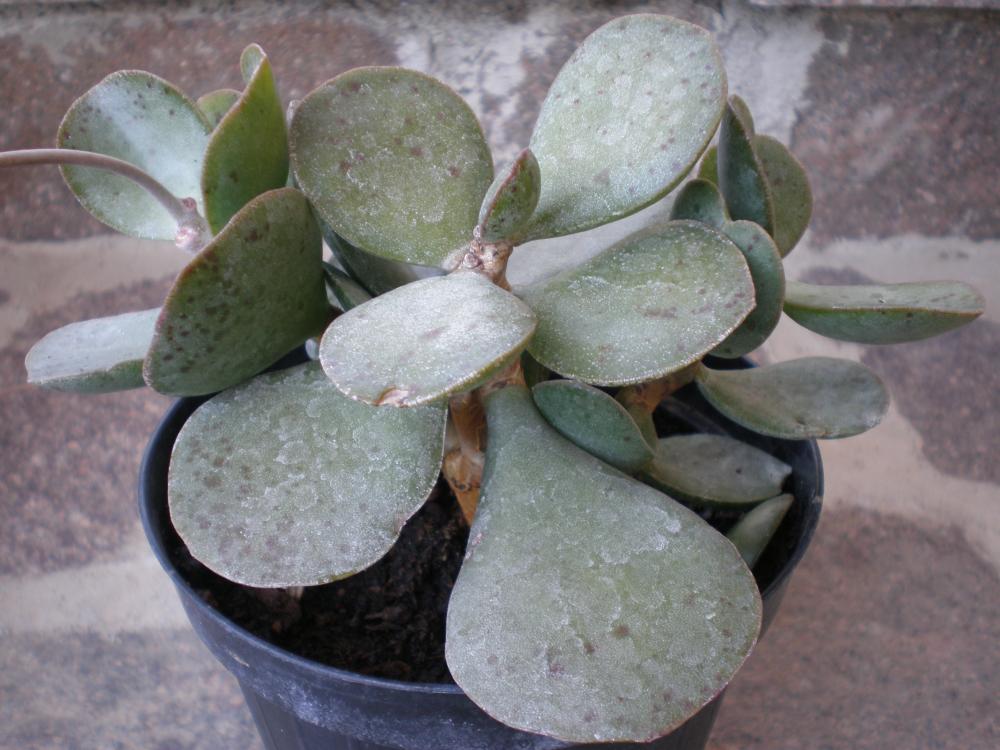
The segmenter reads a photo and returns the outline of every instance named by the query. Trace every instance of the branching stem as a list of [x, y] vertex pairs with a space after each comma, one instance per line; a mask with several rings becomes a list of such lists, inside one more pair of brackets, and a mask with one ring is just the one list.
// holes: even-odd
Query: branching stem
[[635, 409], [639, 411], [651, 414], [664, 398], [693, 380], [700, 363], [696, 362], [680, 370], [655, 380], [624, 387], [617, 393], [617, 400], [629, 410]]
[[102, 154], [72, 149], [55, 149], [31, 149], [0, 152], [0, 167], [43, 165], [69, 165], [90, 167], [110, 171], [130, 179], [145, 190], [166, 209], [177, 222], [178, 228], [175, 242], [180, 248], [195, 252], [203, 246], [211, 236], [206, 223], [197, 211], [195, 201], [190, 198], [179, 199], [151, 175], [133, 164], [120, 159]]

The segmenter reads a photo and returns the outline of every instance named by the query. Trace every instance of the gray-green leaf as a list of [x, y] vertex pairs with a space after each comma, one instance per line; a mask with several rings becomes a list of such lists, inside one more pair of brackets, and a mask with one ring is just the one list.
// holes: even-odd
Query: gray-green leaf
[[[194, 199], [201, 212], [203, 206], [200, 182], [203, 157], [209, 139], [210, 125], [196, 105], [170, 83], [152, 74], [140, 71], [119, 71], [108, 76], [78, 99], [67, 112], [59, 128], [58, 143], [60, 147], [100, 153], [124, 160], [146, 171], [177, 197]], [[98, 220], [125, 234], [148, 239], [174, 240], [178, 223], [166, 209], [142, 188], [123, 176], [90, 167], [66, 166], [62, 168], [65, 180], [82, 205]]]
[[888, 408], [889, 397], [880, 379], [863, 365], [847, 360], [824, 357], [809, 357], [756, 368], [722, 371], [701, 367], [696, 377], [699, 389], [709, 402], [730, 419], [758, 433], [787, 439], [838, 438], [858, 434], [878, 425]]
[[82, 393], [101, 393], [143, 387], [142, 364], [150, 345], [159, 308], [78, 322], [67, 325], [48, 333], [28, 351], [25, 362], [28, 382], [50, 389]]
[[391, 548], [408, 518], [418, 510], [435, 485], [442, 458], [445, 410], [435, 405], [406, 410], [372, 408], [342, 396], [325, 376], [317, 362], [262, 376], [224, 392], [202, 405], [186, 422], [174, 445], [168, 479], [171, 520], [193, 555], [218, 574], [245, 585], [268, 587], [320, 584], [355, 573], [375, 563]]
[[734, 544], [749, 567], [753, 567], [777, 531], [788, 510], [794, 502], [794, 495], [785, 494], [767, 500], [745, 514], [728, 532], [727, 536]]
[[785, 279], [782, 259], [774, 241], [759, 225], [748, 221], [738, 221], [727, 224], [722, 230], [744, 254], [753, 280], [755, 305], [753, 310], [738, 328], [717, 347], [711, 351], [713, 355], [725, 358], [735, 358], [745, 355], [760, 346], [775, 329], [780, 319], [785, 292]]
[[621, 385], [655, 379], [692, 363], [716, 346], [744, 320], [753, 306], [753, 288], [746, 262], [733, 243], [717, 231], [697, 222], [672, 222], [637, 233], [580, 266], [521, 293], [539, 318], [538, 332], [529, 345], [532, 355], [543, 365], [563, 375], [597, 385]]
[[573, 380], [550, 380], [534, 386], [532, 393], [535, 404], [546, 419], [560, 434], [589, 453], [627, 473], [635, 473], [653, 460], [653, 452], [636, 423], [625, 408], [610, 395], [594, 387]]
[[696, 179], [688, 182], [678, 193], [674, 201], [670, 216], [671, 220], [695, 220], [721, 230], [730, 220], [724, 198], [715, 184], [704, 179]]
[[668, 16], [641, 14], [617, 18], [595, 31], [580, 46], [558, 74], [544, 102], [530, 144], [541, 168], [542, 188], [538, 206], [523, 236], [525, 240], [565, 235], [598, 226], [635, 212], [665, 196], [690, 170], [718, 127], [726, 95], [726, 81], [721, 56], [711, 35], [701, 28]]
[[474, 386], [519, 355], [536, 328], [535, 315], [522, 301], [474, 272], [458, 272], [445, 276], [420, 280], [372, 299], [334, 320], [322, 338], [319, 354], [326, 373], [344, 394], [368, 403], [407, 406], [433, 401]]
[[364, 251], [352, 245], [338, 235], [324, 222], [320, 221], [321, 230], [325, 241], [334, 257], [349, 274], [373, 296], [382, 294], [421, 278], [417, 271], [418, 267], [422, 271], [431, 271], [430, 267], [419, 267], [381, 257]]
[[512, 239], [531, 216], [537, 205], [540, 192], [540, 172], [538, 162], [530, 149], [524, 149], [505, 172], [498, 176], [490, 187], [480, 208], [479, 221], [482, 240], [489, 242]]
[[727, 107], [720, 126], [717, 156], [718, 184], [726, 200], [729, 212], [734, 220], [749, 220], [761, 225], [769, 234], [773, 234], [775, 213], [772, 196], [763, 167], [755, 152], [752, 135], [741, 118], [739, 108], [730, 102]]
[[624, 475], [563, 439], [537, 413], [525, 388], [514, 386], [491, 393], [485, 400], [490, 435], [481, 494], [465, 560], [451, 597], [447, 618], [446, 657], [451, 674], [465, 693], [488, 713], [509, 726], [574, 742], [646, 742], [668, 733], [720, 692], [748, 654], [760, 630], [761, 604], [756, 584], [733, 545], [695, 514], [660, 493]]
[[182, 271], [167, 297], [144, 368], [145, 381], [155, 390], [170, 395], [201, 395], [221, 390], [250, 378], [322, 329], [329, 315], [321, 263], [322, 245], [319, 230], [304, 195], [292, 188], [279, 188], [252, 199]]
[[785, 480], [791, 472], [791, 467], [766, 452], [728, 436], [709, 434], [690, 434], [659, 439], [655, 459], [642, 478], [653, 486], [674, 497], [702, 506], [723, 508], [744, 507], [758, 503], [779, 493]]
[[470, 107], [452, 90], [433, 78], [407, 69], [370, 67], [351, 70], [320, 86], [306, 97], [295, 111], [290, 132], [292, 166], [298, 182], [324, 220], [343, 238], [365, 251], [395, 260], [431, 266], [452, 266], [472, 237], [483, 198], [492, 180], [492, 159], [481, 128]]
[[788, 282], [784, 310], [791, 318], [805, 327], [830, 338], [868, 344], [892, 344], [928, 338], [969, 323], [984, 311], [984, 300], [974, 288], [961, 282], [942, 281], [916, 283], [824, 286], [795, 282]]
[[212, 134], [205, 154], [201, 181], [207, 220], [213, 232], [217, 232], [251, 199], [267, 191], [285, 186], [288, 175], [288, 152], [284, 113], [276, 88], [269, 60], [258, 45], [249, 45], [241, 55], [241, 67], [248, 78], [246, 86], [239, 99], [225, 114]]
[[779, 140], [763, 135], [755, 135], [753, 139], [754, 150], [764, 171], [771, 196], [774, 210], [774, 239], [782, 256], [786, 256], [795, 246], [807, 228], [812, 212], [812, 192], [805, 169], [795, 156]]
[[240, 98], [240, 92], [233, 89], [220, 89], [203, 95], [197, 99], [197, 105], [213, 129], [217, 126], [225, 115]]
[[336, 301], [338, 308], [345, 312], [371, 299], [371, 295], [352, 278], [341, 270], [327, 263], [323, 263], [323, 270], [328, 290]]

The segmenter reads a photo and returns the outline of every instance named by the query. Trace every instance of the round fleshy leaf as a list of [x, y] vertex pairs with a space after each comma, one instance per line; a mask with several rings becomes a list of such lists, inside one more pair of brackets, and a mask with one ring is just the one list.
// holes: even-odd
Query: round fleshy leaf
[[472, 110], [454, 91], [431, 77], [401, 68], [359, 68], [347, 72], [320, 86], [306, 97], [295, 111], [290, 134], [292, 164], [297, 180], [325, 222], [350, 243], [366, 251], [389, 259], [430, 266], [449, 266], [471, 239], [482, 200], [492, 180], [492, 159], [481, 128]]
[[321, 263], [322, 244], [319, 231], [304, 195], [292, 188], [281, 188], [252, 199], [182, 271], [167, 297], [144, 368], [145, 382], [160, 393], [185, 396], [212, 393], [245, 381], [321, 330], [329, 315]]
[[699, 390], [712, 405], [735, 422], [758, 433], [786, 439], [839, 438], [861, 433], [877, 425], [888, 409], [889, 397], [880, 379], [863, 365], [851, 361], [825, 357], [809, 357], [751, 369], [719, 371], [701, 367], [696, 377]]
[[580, 266], [521, 293], [538, 317], [539, 328], [529, 347], [532, 354], [540, 363], [564, 376], [599, 385], [621, 385], [655, 379], [692, 363], [716, 346], [746, 318], [753, 305], [753, 288], [744, 258], [732, 242], [718, 232], [697, 222], [671, 222], [633, 235]]
[[739, 109], [729, 102], [720, 127], [717, 156], [718, 184], [725, 200], [732, 219], [753, 221], [763, 227], [769, 234], [773, 234], [775, 213], [772, 196], [763, 167], [754, 150], [752, 135], [740, 117]]
[[538, 162], [530, 149], [524, 149], [505, 172], [498, 176], [488, 190], [480, 209], [479, 222], [482, 231], [481, 238], [489, 243], [512, 238], [531, 216], [537, 205], [540, 192], [540, 172]]
[[360, 250], [336, 234], [328, 225], [320, 221], [321, 230], [325, 241], [334, 257], [346, 271], [374, 297], [427, 276], [429, 272], [444, 273], [429, 267], [416, 266], [388, 259]]
[[786, 256], [795, 246], [805, 232], [811, 216], [813, 199], [808, 177], [803, 166], [782, 143], [768, 136], [758, 135], [753, 137], [754, 150], [764, 171], [772, 198], [774, 210], [774, 239], [782, 256]]
[[344, 394], [368, 403], [407, 406], [433, 401], [477, 384], [521, 353], [536, 327], [535, 316], [523, 302], [476, 273], [460, 272], [446, 276], [420, 280], [375, 298], [335, 319], [321, 339], [320, 356], [327, 375]]
[[690, 434], [659, 439], [654, 460], [644, 473], [643, 479], [658, 489], [674, 497], [699, 506], [723, 508], [740, 508], [755, 504], [780, 493], [785, 480], [791, 472], [791, 467], [764, 451], [727, 436], [711, 434]]
[[[209, 139], [210, 125], [195, 104], [170, 83], [152, 74], [140, 71], [119, 71], [108, 76], [77, 100], [66, 113], [58, 132], [59, 147], [100, 153], [127, 161], [150, 174], [178, 198], [192, 198], [202, 211], [200, 179], [203, 157]], [[177, 232], [177, 222], [166, 209], [143, 189], [127, 178], [108, 171], [86, 167], [64, 166], [62, 170], [65, 180], [80, 202], [95, 218], [122, 233], [141, 238], [173, 240]]]
[[143, 387], [142, 364], [150, 345], [159, 308], [78, 322], [67, 325], [48, 333], [28, 351], [25, 362], [28, 382], [50, 389], [81, 393], [101, 393]]
[[210, 126], [214, 129], [226, 114], [240, 98], [240, 92], [233, 89], [221, 89], [205, 94], [197, 99], [197, 105], [207, 120]]
[[371, 299], [373, 297], [351, 277], [339, 269], [327, 263], [323, 263], [323, 269], [328, 290], [336, 302], [337, 307], [345, 312]]
[[689, 220], [698, 221], [720, 230], [729, 223], [730, 219], [725, 204], [724, 198], [715, 184], [706, 180], [696, 179], [688, 182], [678, 193], [674, 201], [670, 216], [671, 220]]
[[546, 419], [561, 435], [594, 456], [627, 473], [634, 473], [650, 463], [654, 456], [640, 429], [627, 410], [610, 395], [594, 387], [573, 380], [550, 380], [533, 387], [532, 393], [535, 404]]
[[727, 536], [733, 543], [749, 567], [753, 567], [777, 531], [788, 510], [794, 502], [794, 495], [785, 494], [767, 500], [745, 514], [728, 532]]
[[530, 144], [540, 165], [542, 184], [538, 206], [522, 238], [526, 240], [571, 234], [622, 218], [662, 198], [687, 174], [705, 148], [718, 126], [726, 96], [726, 79], [720, 53], [711, 35], [701, 28], [667, 16], [642, 14], [618, 18], [599, 28], [584, 41], [561, 70], [546, 96]]
[[168, 495], [172, 522], [193, 555], [211, 569], [232, 581], [258, 587], [314, 585], [345, 577], [374, 564], [391, 548], [408, 518], [419, 509], [435, 485], [442, 459], [445, 409], [433, 406], [404, 410], [373, 408], [342, 396], [324, 375], [318, 363], [310, 363], [265, 375], [216, 396], [200, 407], [183, 426], [173, 449], [168, 478]]
[[207, 220], [213, 232], [218, 232], [248, 201], [267, 191], [285, 186], [288, 175], [288, 152], [284, 113], [276, 88], [269, 60], [258, 45], [251, 45], [242, 53], [241, 64], [245, 75], [250, 74], [244, 91], [215, 128], [205, 154], [201, 181]]
[[760, 630], [761, 604], [757, 586], [735, 548], [697, 515], [655, 490], [624, 475], [565, 440], [540, 417], [525, 388], [513, 386], [492, 393], [485, 398], [489, 431], [483, 484], [465, 561], [451, 596], [447, 617], [446, 656], [451, 674], [466, 694], [490, 715], [510, 726], [572, 742], [648, 741], [670, 732], [722, 690], [748, 654]]
[[717, 146], [713, 145], [708, 148], [705, 152], [699, 167], [698, 178], [712, 183], [718, 185], [718, 151]]
[[974, 288], [961, 282], [946, 281], [915, 283], [823, 286], [788, 281], [784, 310], [791, 318], [806, 328], [831, 338], [867, 344], [891, 344], [924, 339], [950, 330], [972, 321], [984, 312], [984, 300]]
[[753, 280], [755, 305], [753, 310], [739, 327], [717, 347], [711, 351], [713, 355], [725, 358], [738, 358], [758, 348], [772, 334], [780, 319], [785, 291], [785, 278], [781, 256], [772, 238], [757, 224], [747, 221], [736, 221], [726, 225], [722, 230], [744, 254]]
[[752, 138], [755, 132], [755, 124], [749, 107], [743, 99], [737, 95], [730, 96], [729, 102], [735, 114], [739, 119], [745, 132]]

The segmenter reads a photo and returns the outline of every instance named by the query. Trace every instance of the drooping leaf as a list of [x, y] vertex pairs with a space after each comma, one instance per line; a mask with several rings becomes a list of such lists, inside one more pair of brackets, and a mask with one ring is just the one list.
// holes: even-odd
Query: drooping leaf
[[643, 479], [669, 495], [701, 506], [725, 508], [744, 507], [758, 503], [779, 493], [785, 480], [791, 472], [791, 467], [766, 452], [728, 436], [711, 434], [675, 435], [658, 441], [655, 460], [644, 473]]
[[594, 456], [627, 473], [635, 473], [653, 460], [653, 451], [646, 441], [640, 429], [627, 410], [610, 395], [594, 387], [572, 380], [550, 380], [533, 387], [532, 393], [535, 404], [546, 419], [561, 435]]
[[451, 597], [447, 618], [446, 657], [451, 674], [466, 694], [489, 714], [510, 726], [572, 742], [647, 741], [667, 733], [709, 701], [726, 685], [753, 645], [759, 629], [761, 605], [756, 585], [734, 547], [699, 517], [666, 496], [626, 476], [566, 441], [540, 418], [525, 388], [510, 386], [485, 397], [489, 430], [483, 486], [465, 560]]
[[765, 501], [744, 515], [728, 532], [727, 536], [734, 544], [749, 567], [753, 567], [778, 529], [788, 510], [794, 502], [794, 495], [784, 494]]
[[791, 318], [805, 327], [830, 338], [868, 344], [891, 344], [929, 338], [970, 322], [984, 312], [984, 301], [976, 290], [961, 282], [945, 281], [893, 284], [849, 285], [815, 285], [798, 282], [788, 282], [784, 310]]
[[575, 233], [624, 217], [662, 198], [688, 173], [716, 130], [725, 101], [726, 81], [721, 56], [711, 34], [698, 27], [667, 16], [640, 14], [617, 18], [595, 31], [580, 46], [558, 74], [544, 102], [530, 144], [540, 166], [542, 181], [540, 200], [522, 239], [535, 239]]
[[321, 339], [320, 357], [328, 377], [348, 396], [372, 404], [409, 406], [433, 401], [475, 385], [519, 355], [535, 329], [535, 316], [523, 302], [474, 272], [458, 272], [442, 277], [423, 279], [375, 298], [335, 319]]
[[318, 87], [301, 102], [293, 117], [290, 136], [292, 165], [298, 182], [325, 222], [347, 241], [367, 252], [394, 260], [433, 266], [447, 266], [471, 239], [481, 203], [492, 180], [492, 159], [481, 128], [469, 106], [452, 90], [433, 78], [406, 69], [373, 67], [353, 69]]
[[240, 98], [240, 92], [233, 89], [220, 89], [208, 93], [198, 98], [196, 103], [210, 125], [214, 130], [225, 115]]
[[539, 318], [539, 328], [529, 347], [533, 356], [545, 366], [565, 376], [598, 385], [620, 385], [654, 379], [684, 367], [710, 351], [741, 323], [753, 307], [753, 288], [744, 258], [732, 242], [716, 231], [697, 222], [670, 222], [633, 235], [582, 265], [521, 293]]
[[695, 220], [721, 230], [730, 221], [724, 199], [715, 184], [701, 179], [688, 181], [678, 193], [674, 201], [670, 216], [671, 220]]
[[239, 99], [227, 112], [214, 130], [205, 154], [201, 181], [207, 220], [213, 232], [218, 232], [238, 210], [255, 197], [267, 191], [285, 186], [288, 175], [288, 151], [284, 112], [276, 88], [269, 60], [258, 45], [249, 45], [241, 55], [241, 65], [246, 81], [246, 87]]
[[725, 198], [730, 215], [735, 220], [746, 220], [754, 222], [763, 227], [769, 234], [773, 234], [775, 214], [773, 200], [763, 167], [755, 152], [752, 136], [740, 117], [738, 108], [730, 101], [726, 108], [720, 128], [717, 155], [718, 185]]
[[505, 172], [497, 177], [489, 189], [480, 208], [479, 225], [482, 229], [482, 239], [488, 242], [493, 242], [513, 238], [531, 216], [537, 205], [540, 192], [540, 172], [538, 162], [530, 149], [524, 149]]
[[759, 225], [748, 221], [736, 221], [726, 225], [722, 230], [744, 254], [753, 280], [755, 307], [739, 327], [717, 347], [711, 351], [713, 355], [725, 358], [735, 358], [745, 355], [760, 346], [771, 334], [780, 320], [785, 291], [785, 278], [781, 256], [773, 240]]
[[268, 587], [319, 584], [347, 576], [373, 564], [390, 549], [408, 518], [419, 509], [435, 484], [442, 459], [445, 410], [434, 405], [405, 410], [373, 408], [342, 396], [324, 375], [318, 363], [311, 363], [267, 374], [215, 396], [199, 408], [184, 424], [174, 447], [167, 481], [172, 523], [194, 556], [217, 573], [245, 585]]
[[423, 271], [432, 270], [427, 267], [418, 267], [408, 264], [391, 260], [366, 252], [355, 247], [339, 236], [321, 220], [320, 225], [324, 239], [334, 257], [349, 274], [373, 296], [382, 294], [421, 278], [417, 272], [418, 268]]
[[349, 276], [339, 269], [327, 263], [323, 263], [323, 269], [328, 290], [336, 301], [338, 308], [345, 312], [371, 299], [371, 295]]
[[696, 377], [699, 389], [708, 401], [730, 419], [758, 433], [787, 439], [838, 438], [858, 434], [878, 425], [888, 407], [889, 397], [880, 379], [863, 365], [851, 361], [825, 357], [809, 357], [751, 369], [719, 371], [701, 367]]
[[[192, 198], [202, 211], [200, 173], [210, 131], [209, 123], [194, 103], [170, 83], [152, 74], [140, 71], [119, 71], [108, 76], [75, 101], [66, 114], [59, 128], [58, 143], [60, 147], [100, 153], [127, 161], [150, 174], [178, 198]], [[167, 210], [143, 189], [125, 177], [103, 170], [88, 167], [66, 166], [62, 169], [65, 180], [82, 205], [98, 220], [125, 234], [148, 239], [174, 240], [178, 224]]]
[[329, 314], [322, 273], [320, 233], [304, 195], [292, 188], [279, 188], [252, 199], [182, 271], [167, 297], [144, 368], [145, 381], [155, 390], [170, 395], [199, 395], [216, 392], [248, 379], [321, 330]]
[[72, 323], [48, 333], [28, 351], [25, 362], [28, 382], [54, 390], [84, 393], [101, 393], [143, 387], [142, 362], [149, 348], [159, 308]]
[[755, 135], [753, 139], [754, 150], [763, 169], [772, 198], [774, 213], [774, 239], [783, 258], [793, 249], [807, 228], [812, 213], [812, 191], [804, 168], [787, 147], [777, 140], [766, 135]]

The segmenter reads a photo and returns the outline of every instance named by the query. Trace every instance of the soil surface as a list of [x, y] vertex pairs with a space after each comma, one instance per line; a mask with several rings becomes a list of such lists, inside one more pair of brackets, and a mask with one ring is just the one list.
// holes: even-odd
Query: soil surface
[[448, 600], [463, 558], [469, 529], [447, 485], [441, 480], [421, 510], [410, 519], [392, 550], [373, 567], [343, 580], [320, 586], [306, 587], [298, 600], [285, 589], [258, 589], [235, 584], [211, 573], [181, 548], [175, 559], [192, 585], [209, 604], [256, 635], [280, 647], [323, 664], [367, 675], [417, 682], [452, 682], [444, 657], [445, 622]]

